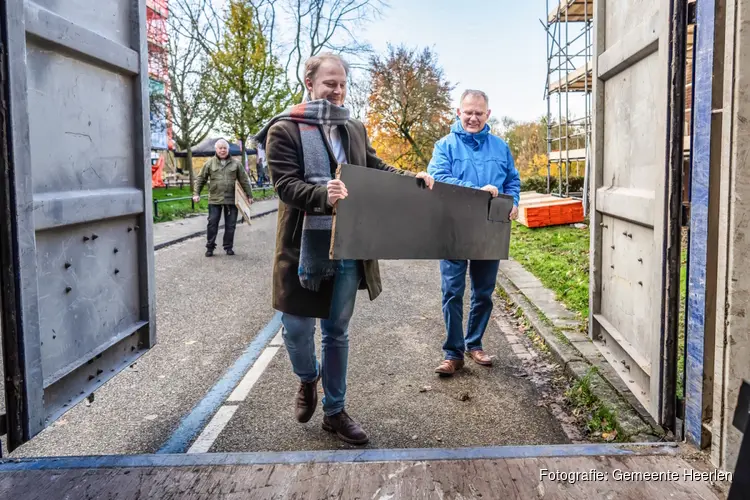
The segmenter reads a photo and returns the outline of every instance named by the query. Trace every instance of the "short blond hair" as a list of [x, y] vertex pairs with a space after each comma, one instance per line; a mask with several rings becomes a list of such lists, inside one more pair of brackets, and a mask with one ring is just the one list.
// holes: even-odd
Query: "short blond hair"
[[312, 81], [323, 62], [328, 61], [334, 61], [342, 65], [348, 77], [351, 66], [340, 56], [330, 52], [325, 52], [317, 55], [313, 56], [306, 60], [305, 65], [305, 71], [304, 76], [306, 81], [308, 79]]

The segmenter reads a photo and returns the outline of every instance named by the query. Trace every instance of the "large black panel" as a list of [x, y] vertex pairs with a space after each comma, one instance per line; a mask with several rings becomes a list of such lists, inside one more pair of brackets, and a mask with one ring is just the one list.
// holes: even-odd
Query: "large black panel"
[[493, 199], [488, 192], [437, 182], [432, 190], [427, 189], [421, 180], [374, 169], [344, 164], [339, 169], [339, 177], [347, 187], [348, 197], [338, 202], [334, 222], [334, 232], [331, 247], [331, 259], [377, 259], [386, 260], [409, 259], [501, 260], [508, 258], [511, 225], [508, 216], [513, 206], [513, 197], [502, 194]]

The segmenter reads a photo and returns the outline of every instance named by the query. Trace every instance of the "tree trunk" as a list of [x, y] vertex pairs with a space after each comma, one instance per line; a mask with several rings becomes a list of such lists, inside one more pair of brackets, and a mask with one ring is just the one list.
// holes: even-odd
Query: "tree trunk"
[[252, 170], [248, 164], [248, 158], [246, 148], [246, 141], [244, 137], [240, 137], [240, 142], [242, 154], [242, 159], [243, 167], [246, 171], [252, 182], [256, 181], [253, 175]]
[[195, 182], [194, 175], [193, 166], [192, 147], [187, 147], [186, 161], [185, 159], [187, 169], [188, 169], [190, 187], [191, 191], [194, 189], [194, 180]]
[[240, 137], [240, 142], [242, 161], [242, 165], [246, 172], [248, 171], [247, 160], [247, 156], [245, 143], [245, 139], [244, 137]]
[[421, 150], [414, 140], [409, 132], [403, 130], [403, 134], [412, 147], [412, 149], [414, 152], [423, 163], [422, 167], [425, 168], [429, 162], [424, 156]]

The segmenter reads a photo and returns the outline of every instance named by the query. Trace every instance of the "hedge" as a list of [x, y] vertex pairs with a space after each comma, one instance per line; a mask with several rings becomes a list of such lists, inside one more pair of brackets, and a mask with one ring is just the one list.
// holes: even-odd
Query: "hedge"
[[[535, 191], [539, 193], [547, 193], [547, 176], [534, 176], [522, 180], [521, 185], [521, 191]], [[579, 192], [583, 191], [584, 181], [584, 176], [571, 176], [568, 178], [569, 184], [569, 192]], [[558, 191], [558, 182], [556, 176], [550, 176], [550, 188], [552, 192]], [[563, 180], [562, 192], [566, 192], [565, 180]]]

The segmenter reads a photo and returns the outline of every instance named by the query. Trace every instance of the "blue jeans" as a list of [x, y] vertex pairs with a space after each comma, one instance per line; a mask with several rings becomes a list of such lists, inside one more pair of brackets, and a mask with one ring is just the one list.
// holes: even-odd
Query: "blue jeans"
[[361, 278], [357, 262], [352, 260], [344, 260], [339, 268], [335, 280], [331, 311], [329, 319], [321, 320], [322, 340], [322, 358], [319, 366], [316, 358], [314, 338], [316, 318], [297, 316], [284, 313], [282, 317], [283, 331], [282, 335], [295, 373], [303, 382], [314, 381], [322, 371], [322, 386], [324, 391], [323, 408], [326, 415], [333, 415], [343, 410], [345, 406], [346, 380], [348, 360], [348, 326], [353, 313], [357, 291]]
[[[443, 346], [446, 359], [462, 360], [466, 350], [482, 349], [482, 339], [490, 318], [493, 307], [492, 294], [495, 287], [499, 265], [499, 261], [475, 260], [470, 261], [442, 260], [440, 264], [442, 279], [442, 306], [446, 327], [447, 337]], [[466, 338], [463, 333], [463, 299], [465, 288], [467, 267], [469, 268], [471, 287], [471, 303]]]

